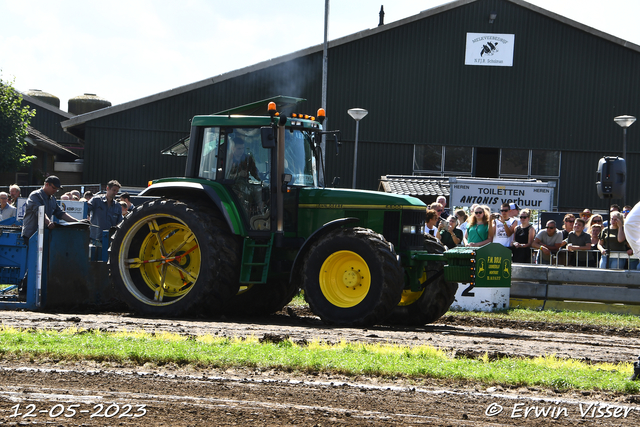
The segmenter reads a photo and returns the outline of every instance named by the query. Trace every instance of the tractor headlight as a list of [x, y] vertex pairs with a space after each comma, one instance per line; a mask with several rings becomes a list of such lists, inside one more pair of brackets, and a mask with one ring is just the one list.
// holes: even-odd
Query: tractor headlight
[[404, 225], [403, 228], [403, 233], [406, 234], [416, 234], [416, 226], [414, 225]]

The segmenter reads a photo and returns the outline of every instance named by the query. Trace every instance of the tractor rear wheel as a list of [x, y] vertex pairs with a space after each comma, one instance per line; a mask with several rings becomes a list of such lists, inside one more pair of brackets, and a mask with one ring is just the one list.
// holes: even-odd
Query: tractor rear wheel
[[[458, 283], [448, 283], [444, 277], [444, 262], [428, 262], [421, 279], [421, 284], [434, 276], [440, 275], [420, 291], [414, 292], [409, 289], [403, 291], [400, 302], [386, 321], [391, 324], [419, 326], [434, 322], [445, 314], [455, 299]], [[430, 235], [425, 235], [424, 249], [431, 253], [443, 253], [445, 249], [439, 241]]]
[[305, 258], [302, 275], [305, 297], [312, 311], [327, 323], [351, 326], [371, 325], [381, 322], [388, 316], [399, 301], [403, 286], [403, 272], [393, 246], [380, 235], [368, 229], [356, 227], [331, 231], [312, 246]]
[[153, 200], [138, 207], [120, 224], [112, 238], [109, 259], [109, 270], [115, 288], [124, 302], [137, 313], [165, 317], [206, 315], [213, 316], [220, 314], [223, 306], [238, 289], [239, 259], [239, 246], [237, 238], [228, 231], [226, 225], [212, 214], [211, 209], [196, 204], [190, 205], [174, 200]]

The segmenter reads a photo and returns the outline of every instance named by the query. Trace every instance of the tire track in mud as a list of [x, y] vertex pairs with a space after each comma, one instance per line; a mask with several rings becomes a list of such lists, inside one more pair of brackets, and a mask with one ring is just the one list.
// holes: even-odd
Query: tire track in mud
[[[527, 388], [496, 392], [496, 387], [482, 390], [451, 384], [410, 384], [360, 382], [339, 377], [331, 381], [271, 372], [256, 374], [247, 369], [187, 374], [170, 370], [138, 372], [128, 369], [92, 369], [80, 364], [69, 369], [16, 367], [3, 363], [0, 369], [0, 421], [47, 423], [54, 422], [58, 425], [144, 425], [148, 426], [237, 425], [444, 425], [469, 426], [546, 425], [559, 420], [561, 425], [635, 425], [640, 419], [640, 409], [633, 399], [600, 394], [586, 397], [580, 394], [531, 393]], [[554, 411], [551, 416], [510, 417], [508, 413], [524, 414], [524, 408], [533, 408], [540, 413]], [[618, 416], [592, 418], [588, 408], [600, 408]], [[133, 407], [133, 412], [124, 413], [126, 405]], [[35, 409], [29, 413], [29, 404]]]

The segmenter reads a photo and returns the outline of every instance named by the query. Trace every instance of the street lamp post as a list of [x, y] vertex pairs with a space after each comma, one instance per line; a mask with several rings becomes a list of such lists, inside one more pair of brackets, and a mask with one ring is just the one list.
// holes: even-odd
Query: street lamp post
[[359, 129], [359, 122], [368, 114], [367, 110], [360, 108], [353, 108], [348, 110], [348, 113], [356, 122], [355, 142], [354, 149], [354, 158], [353, 171], [352, 188], [355, 189], [356, 187], [356, 182], [357, 160], [358, 137]]
[[622, 115], [624, 116], [619, 116], [614, 118], [614, 120], [619, 126], [623, 128], [623, 151], [622, 156], [626, 161], [626, 138], [627, 128], [631, 126], [636, 120], [636, 117], [627, 115]]
[[[623, 128], [623, 144], [622, 157], [625, 161], [626, 165], [626, 152], [627, 140], [626, 142], [627, 128], [629, 127], [636, 121], [636, 117], [627, 115], [619, 116], [614, 118], [614, 122], [618, 124], [619, 126]], [[628, 203], [627, 202], [626, 191], [628, 186], [625, 186], [624, 204]], [[626, 170], [625, 173], [626, 176]]]

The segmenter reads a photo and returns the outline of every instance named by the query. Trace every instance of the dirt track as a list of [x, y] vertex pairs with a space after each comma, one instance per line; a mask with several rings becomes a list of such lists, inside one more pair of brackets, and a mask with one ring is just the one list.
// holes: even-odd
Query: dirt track
[[[365, 425], [419, 425], [594, 425], [632, 425], [640, 422], [640, 396], [568, 392], [564, 393], [531, 388], [505, 389], [455, 381], [388, 379], [365, 377], [341, 377], [324, 374], [312, 375], [240, 368], [227, 370], [183, 368], [175, 366], [124, 366], [83, 362], [71, 364], [47, 360], [5, 359], [0, 359], [0, 426], [28, 422], [59, 425], [190, 425]], [[596, 361], [634, 361], [640, 353], [637, 331], [588, 328], [520, 322], [502, 322], [492, 325], [471, 326], [478, 319], [445, 317], [439, 324], [415, 328], [378, 327], [367, 329], [329, 328], [304, 311], [297, 309], [257, 321], [244, 320], [224, 321], [144, 319], [118, 314], [65, 314], [14, 312], [0, 312], [0, 320], [4, 325], [26, 328], [64, 329], [71, 327], [108, 330], [163, 330], [192, 335], [209, 334], [223, 336], [288, 336], [295, 341], [318, 339], [325, 341], [387, 342], [408, 345], [427, 344], [468, 355], [484, 354], [533, 356], [547, 354]], [[607, 408], [598, 406], [598, 402], [615, 406]]]

